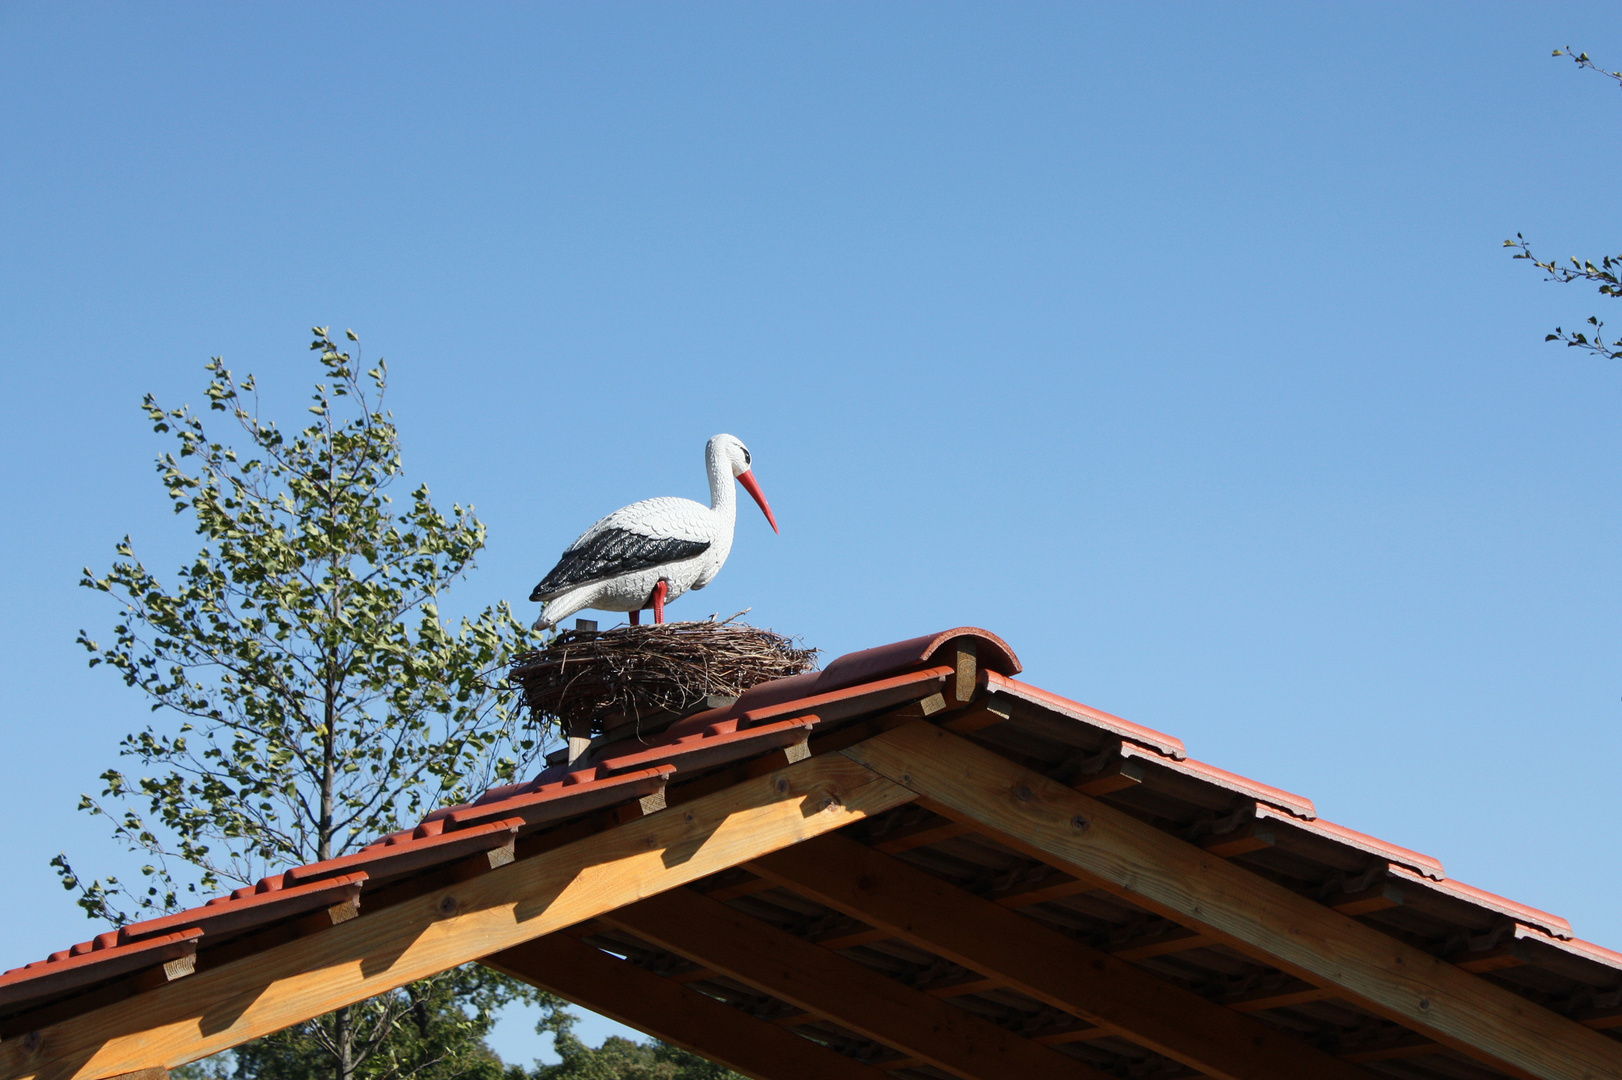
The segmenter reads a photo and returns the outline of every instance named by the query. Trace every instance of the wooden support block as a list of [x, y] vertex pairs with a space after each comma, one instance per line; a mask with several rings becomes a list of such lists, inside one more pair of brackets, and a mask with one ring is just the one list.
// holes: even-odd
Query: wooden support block
[[1112, 956], [1124, 960], [1133, 961], [1158, 956], [1180, 953], [1217, 944], [1217, 939], [1194, 931], [1183, 930], [1167, 934], [1150, 941], [1140, 942], [1135, 941], [1105, 950]]
[[1512, 1075], [1550, 1080], [1581, 1080], [1622, 1075], [1622, 1044], [1272, 881], [1218, 857], [1107, 804], [1075, 792], [933, 725], [915, 722], [842, 752], [919, 794], [936, 811], [975, 825], [1005, 844], [1080, 877], [1089, 878], [1138, 905], [1221, 939], [1224, 943], [1316, 985], [1335, 988], [1337, 995]]
[[860, 919], [970, 971], [1059, 1010], [1111, 1027], [1124, 1037], [1210, 1077], [1226, 1080], [1358, 1080], [1359, 1074], [1318, 1049], [1020, 915], [978, 897], [905, 862], [842, 836], [829, 835], [753, 860], [751, 870], [849, 916]]
[[1334, 990], [1316, 986], [1297, 981], [1288, 987], [1252, 993], [1222, 1000], [1225, 1007], [1238, 1012], [1257, 1012], [1277, 1008], [1283, 1008], [1338, 997]]
[[1377, 1049], [1353, 1052], [1340, 1055], [1341, 1060], [1350, 1063], [1365, 1063], [1396, 1060], [1402, 1060], [1448, 1052], [1449, 1048], [1433, 1041], [1417, 1039]]
[[1513, 949], [1514, 942], [1476, 954], [1467, 953], [1455, 958], [1455, 964], [1463, 970], [1478, 974], [1523, 966], [1527, 962]]
[[892, 711], [889, 715], [896, 718], [909, 720], [920, 719], [937, 714], [947, 708], [947, 700], [943, 694], [937, 693], [903, 705]]
[[752, 895], [769, 890], [776, 887], [776, 883], [768, 879], [756, 876], [740, 882], [707, 891], [706, 895], [718, 900], [727, 900], [744, 896]]
[[942, 721], [941, 726], [958, 734], [967, 735], [1007, 721], [1011, 716], [1011, 708], [995, 694], [983, 702], [960, 712]]
[[1062, 875], [1054, 875], [1061, 880], [1050, 879], [1033, 886], [991, 897], [992, 902], [1011, 909], [1027, 907], [1091, 891], [1097, 888], [1097, 884]]
[[739, 767], [743, 776], [748, 777], [766, 774], [799, 762], [811, 756], [811, 751], [808, 736], [790, 745], [768, 752], [760, 757], [743, 763]]
[[895, 831], [885, 835], [884, 839], [874, 846], [880, 851], [893, 854], [932, 844], [959, 836], [972, 831], [960, 823], [953, 821], [937, 821], [912, 829]]
[[635, 801], [622, 804], [614, 810], [615, 820], [620, 823], [626, 823], [666, 809], [667, 805], [666, 789], [661, 789], [639, 798]]
[[[325, 918], [327, 925], [338, 925], [357, 917], [360, 911], [360, 900], [358, 895], [328, 907], [321, 913]], [[508, 848], [496, 850], [512, 850]]]
[[954, 673], [947, 681], [947, 692], [953, 705], [965, 705], [975, 697], [978, 677], [977, 654], [977, 641], [972, 638], [959, 638], [950, 643], [947, 662], [953, 667]]
[[1596, 1010], [1588, 1013], [1578, 1012], [1577, 1021], [1584, 1026], [1594, 1030], [1611, 1030], [1622, 1026], [1622, 1009], [1613, 1009], [1609, 1010]]
[[1230, 858], [1271, 847], [1275, 844], [1275, 833], [1270, 823], [1253, 823], [1227, 833], [1209, 836], [1203, 839], [1200, 846], [1209, 852], [1223, 858]]
[[173, 959], [164, 963], [161, 969], [164, 981], [169, 982], [193, 974], [196, 967], [196, 958], [195, 953]]
[[1400, 886], [1387, 882], [1369, 888], [1330, 899], [1327, 904], [1338, 912], [1353, 917], [1388, 909], [1401, 905], [1404, 901], [1404, 893]]
[[1002, 988], [1007, 985], [1003, 980], [975, 975], [971, 975], [959, 980], [923, 987], [924, 992], [933, 997], [944, 999], [982, 993], [988, 991]]
[[0, 1080], [87, 1080], [157, 1066], [178, 1066], [592, 917], [632, 900], [707, 877], [771, 849], [864, 819], [914, 799], [911, 792], [838, 755], [828, 754], [690, 802], [675, 812], [658, 813], [603, 831], [385, 908], [44, 1027], [30, 1046], [23, 1039], [0, 1040]]
[[1099, 797], [1135, 786], [1143, 781], [1146, 769], [1140, 760], [1119, 758], [1098, 773], [1087, 775], [1072, 785], [1075, 790], [1093, 797]]
[[1118, 1034], [1114, 1029], [1103, 1025], [1078, 1028], [1033, 1037], [1033, 1041], [1046, 1045], [1060, 1045], [1077, 1042], [1092, 1041]]
[[1074, 1059], [1020, 1037], [974, 1015], [692, 891], [681, 888], [606, 914], [604, 919], [619, 928], [876, 1041], [916, 1057], [963, 1080], [1011, 1080], [1015, 1077], [1042, 1077], [1051, 1080], [1104, 1080], [1104, 1074]]
[[839, 932], [815, 939], [815, 943], [821, 947], [835, 951], [891, 939], [894, 935], [884, 930], [865, 926], [859, 929]]
[[717, 972], [703, 967], [699, 967], [694, 969], [666, 976], [671, 981], [681, 984], [687, 984], [709, 980], [717, 976]]
[[884, 1073], [665, 978], [653, 974], [573, 939], [553, 934], [484, 958], [484, 964], [757, 1080], [886, 1080]]

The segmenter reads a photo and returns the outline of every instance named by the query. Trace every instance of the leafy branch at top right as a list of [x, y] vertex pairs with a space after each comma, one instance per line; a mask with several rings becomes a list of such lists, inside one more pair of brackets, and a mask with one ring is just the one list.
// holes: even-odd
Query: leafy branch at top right
[[[1595, 283], [1601, 296], [1622, 297], [1622, 254], [1605, 256], [1597, 263], [1587, 259], [1569, 258], [1569, 267], [1552, 259], [1539, 259], [1522, 234], [1517, 233], [1515, 237], [1504, 241], [1504, 246], [1515, 250], [1514, 258], [1529, 261], [1546, 273], [1548, 280], [1564, 283], [1583, 281]], [[1622, 359], [1622, 337], [1606, 341], [1603, 321], [1591, 315], [1586, 321], [1590, 329], [1570, 331], [1558, 326], [1544, 340], [1564, 342], [1568, 347], [1581, 348], [1609, 359]], [[1586, 53], [1567, 48], [1553, 50], [1552, 56], [1569, 57], [1578, 67], [1596, 72], [1622, 86], [1622, 71], [1610, 71], [1597, 66]]]

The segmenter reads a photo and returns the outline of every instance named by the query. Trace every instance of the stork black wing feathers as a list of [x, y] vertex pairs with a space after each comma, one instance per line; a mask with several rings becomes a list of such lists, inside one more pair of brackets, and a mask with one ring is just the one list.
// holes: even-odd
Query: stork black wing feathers
[[559, 562], [532, 591], [530, 601], [540, 601], [567, 589], [620, 574], [693, 557], [709, 549], [711, 542], [668, 537], [655, 537], [625, 529], [609, 528], [596, 533], [585, 542], [567, 550]]

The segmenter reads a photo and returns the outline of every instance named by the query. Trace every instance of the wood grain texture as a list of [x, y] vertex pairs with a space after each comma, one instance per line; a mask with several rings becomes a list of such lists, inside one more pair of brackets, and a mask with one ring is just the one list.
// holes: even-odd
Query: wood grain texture
[[956, 887], [906, 863], [841, 835], [826, 835], [751, 861], [749, 869], [815, 900], [1064, 1011], [1112, 1027], [1131, 1040], [1219, 1080], [1295, 1080], [1307, 1076], [1329, 1080], [1367, 1080], [1368, 1074], [1261, 1022], [1236, 1013], [1121, 960]]
[[977, 1016], [695, 892], [677, 889], [604, 915], [603, 921], [803, 1009], [966, 1080], [1105, 1080], [1104, 1074], [1073, 1058], [1009, 1032]]
[[489, 872], [254, 955], [190, 976], [138, 996], [0, 1044], [0, 1080], [88, 1080], [158, 1066], [171, 1068], [509, 947], [913, 799], [912, 794], [838, 754], [818, 757]]
[[1150, 910], [1210, 934], [1240, 950], [1317, 985], [1335, 987], [1341, 996], [1511, 1074], [1550, 1080], [1594, 1080], [1622, 1077], [1622, 1045], [1505, 990], [1089, 797], [1052, 782], [958, 736], [922, 722], [896, 729], [841, 752], [920, 794], [933, 810], [974, 825], [1006, 844], [1114, 892]]
[[890, 1080], [887, 1074], [698, 992], [678, 982], [654, 974], [560, 933], [531, 941], [485, 958], [482, 963], [659, 1039], [719, 1063], [756, 1080]]

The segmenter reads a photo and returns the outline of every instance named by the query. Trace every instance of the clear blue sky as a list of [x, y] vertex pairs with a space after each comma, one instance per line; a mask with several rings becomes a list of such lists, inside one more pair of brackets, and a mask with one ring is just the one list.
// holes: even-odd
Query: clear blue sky
[[[313, 377], [306, 328], [351, 326], [390, 363], [412, 479], [480, 509], [491, 541], [460, 602], [521, 601], [569, 539], [603, 512], [642, 496], [702, 493], [701, 443], [719, 430], [748, 441], [784, 534], [748, 514], [718, 582], [671, 609], [680, 618], [739, 610], [834, 654], [964, 622], [1003, 634], [1040, 685], [1184, 737], [1195, 756], [1315, 798], [1323, 816], [1441, 857], [1453, 877], [1568, 916], [1584, 937], [1622, 948], [1616, 765], [1622, 749], [1620, 371], [1540, 339], [1604, 306], [1588, 291], [1546, 284], [1498, 246], [1519, 229], [1555, 256], [1615, 251], [1622, 92], [1548, 53], [1568, 43], [1622, 68], [1622, 11], [1613, 4], [1297, 5], [77, 5], [0, 5], [0, 485], [0, 567], [9, 615], [0, 625], [0, 811], [10, 823], [0, 859], [12, 912], [0, 925], [0, 968], [35, 959], [92, 932], [45, 865], [64, 848], [97, 870], [116, 867], [100, 828], [72, 810], [146, 707], [104, 670], [88, 671], [74, 632], [110, 626], [110, 603], [74, 584], [127, 531], [151, 567], [172, 572], [193, 544], [160, 495], [139, 397], [198, 402], [209, 355], [258, 374], [290, 421]], [[516, 1022], [498, 1046], [528, 1054]]]

